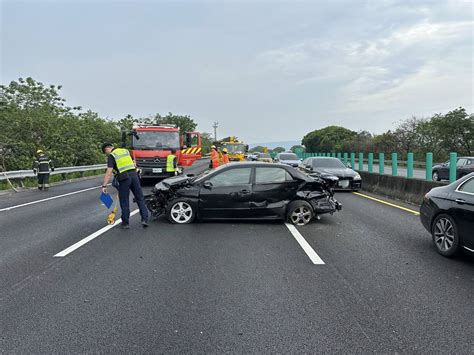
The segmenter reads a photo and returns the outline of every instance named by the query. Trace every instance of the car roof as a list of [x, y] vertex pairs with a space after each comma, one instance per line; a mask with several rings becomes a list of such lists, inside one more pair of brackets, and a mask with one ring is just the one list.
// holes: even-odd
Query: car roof
[[335, 159], [340, 160], [339, 158], [333, 157], [309, 157], [309, 159], [317, 159], [326, 160], [330, 160]]
[[233, 162], [223, 165], [220, 166], [216, 169], [215, 170], [219, 169], [223, 169], [229, 167], [281, 167], [286, 169], [290, 168], [292, 168], [285, 164], [275, 163], [271, 163], [255, 161], [249, 161], [247, 162]]

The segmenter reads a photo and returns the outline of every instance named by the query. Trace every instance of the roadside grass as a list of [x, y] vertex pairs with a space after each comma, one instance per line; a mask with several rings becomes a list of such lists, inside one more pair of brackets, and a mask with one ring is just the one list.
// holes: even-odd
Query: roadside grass
[[[60, 174], [50, 175], [50, 184], [52, 184], [63, 181], [70, 180], [78, 179], [83, 177], [87, 177], [96, 176], [104, 174], [104, 169], [100, 169], [98, 170], [85, 171], [84, 173], [78, 172], [64, 174]], [[17, 179], [10, 180], [15, 188], [28, 188], [37, 187], [37, 178], [35, 177], [33, 178], [26, 178], [21, 181]], [[0, 190], [7, 190], [12, 188], [5, 179], [0, 182]]]

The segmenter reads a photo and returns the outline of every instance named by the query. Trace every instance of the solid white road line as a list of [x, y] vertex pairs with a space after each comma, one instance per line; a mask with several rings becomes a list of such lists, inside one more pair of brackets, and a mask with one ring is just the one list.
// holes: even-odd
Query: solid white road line
[[[113, 225], [108, 225], [81, 240], [60, 252], [53, 256], [56, 257], [63, 257], [71, 253], [82, 246], [96, 238], [107, 231], [120, 224], [121, 223], [121, 219], [117, 219]], [[130, 213], [130, 217], [131, 217], [139, 212], [138, 208]]]
[[314, 264], [322, 265], [326, 264], [324, 262], [309, 244], [299, 232], [294, 225], [289, 223], [285, 223], [286, 226], [289, 230], [313, 263]]
[[68, 193], [51, 197], [26, 203], [18, 205], [0, 209], [0, 212], [7, 211], [21, 207], [22, 207], [39, 203], [47, 201], [64, 197], [84, 192], [99, 188], [100, 186], [95, 186], [97, 187], [93, 187], [81, 190]]

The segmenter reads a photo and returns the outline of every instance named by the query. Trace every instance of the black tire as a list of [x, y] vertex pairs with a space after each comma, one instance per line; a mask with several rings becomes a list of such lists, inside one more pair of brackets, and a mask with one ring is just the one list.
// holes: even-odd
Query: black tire
[[290, 223], [297, 225], [305, 225], [309, 223], [314, 217], [314, 212], [312, 206], [308, 202], [301, 200], [297, 200], [290, 203], [287, 208], [286, 220]]
[[453, 257], [459, 252], [460, 248], [460, 241], [457, 227], [456, 223], [452, 217], [447, 214], [440, 214], [433, 220], [431, 231], [433, 243], [438, 253], [446, 257]]
[[440, 181], [441, 179], [440, 180], [438, 171], [433, 171], [432, 174], [432, 180], [435, 181]]
[[186, 199], [179, 198], [174, 200], [169, 203], [166, 209], [166, 215], [169, 221], [173, 224], [187, 224], [191, 223], [195, 220], [196, 216], [196, 208], [193, 203]]

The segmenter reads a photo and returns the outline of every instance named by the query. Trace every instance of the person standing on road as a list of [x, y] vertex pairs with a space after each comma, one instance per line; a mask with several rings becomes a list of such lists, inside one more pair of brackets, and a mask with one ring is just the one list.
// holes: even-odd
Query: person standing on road
[[223, 164], [228, 164], [230, 162], [228, 154], [228, 152], [227, 148], [224, 148], [222, 152], [222, 160]]
[[104, 143], [102, 146], [102, 152], [108, 156], [107, 164], [107, 168], [102, 186], [102, 190], [105, 194], [107, 191], [107, 185], [112, 175], [114, 174], [118, 182], [118, 188], [121, 211], [121, 220], [122, 218], [121, 228], [125, 229], [129, 229], [129, 220], [130, 216], [129, 197], [131, 190], [138, 205], [141, 218], [142, 227], [148, 227], [148, 218], [149, 216], [147, 208], [145, 204], [144, 197], [135, 165], [128, 150], [121, 148], [116, 148], [110, 143]]
[[166, 167], [166, 172], [172, 175], [176, 175], [177, 173], [177, 165], [176, 150], [174, 149], [172, 149], [170, 154], [167, 156]]
[[216, 146], [212, 145], [211, 148], [211, 158], [210, 167], [214, 169], [215, 168], [219, 167], [219, 155], [217, 151]]
[[47, 191], [49, 188], [49, 183], [50, 171], [54, 171], [54, 166], [51, 159], [41, 150], [37, 150], [37, 155], [38, 155], [37, 159], [33, 162], [33, 170], [36, 175], [37, 173], [38, 183], [38, 189]]

